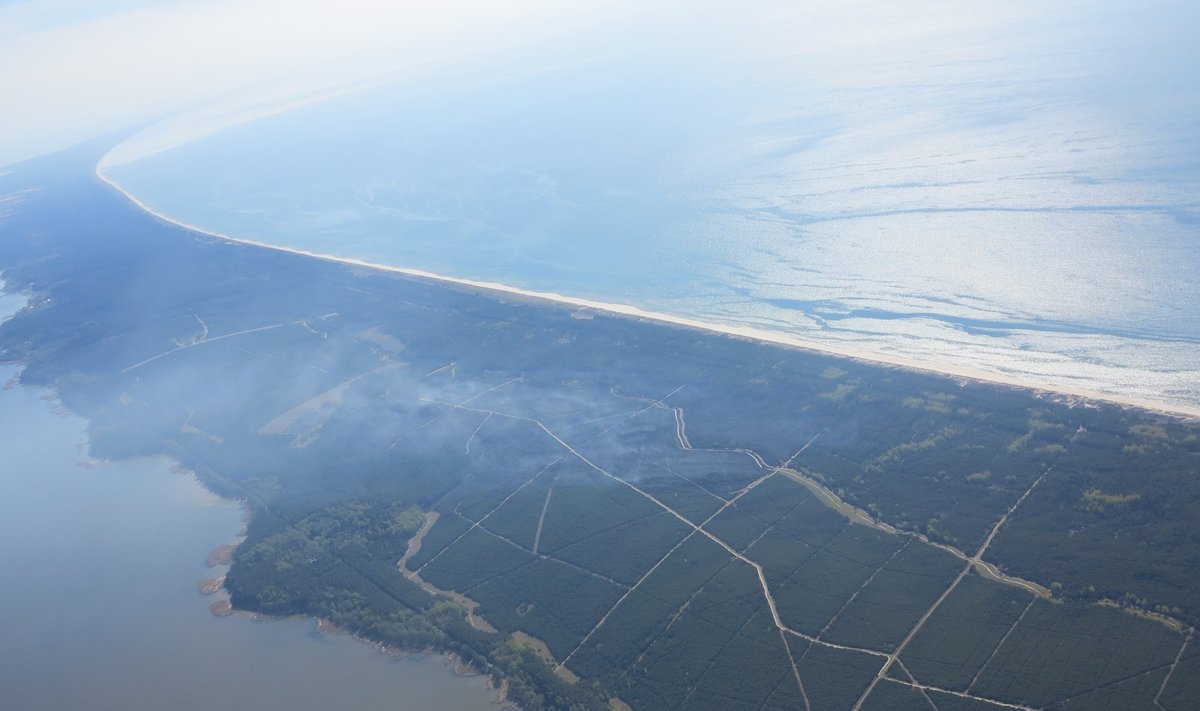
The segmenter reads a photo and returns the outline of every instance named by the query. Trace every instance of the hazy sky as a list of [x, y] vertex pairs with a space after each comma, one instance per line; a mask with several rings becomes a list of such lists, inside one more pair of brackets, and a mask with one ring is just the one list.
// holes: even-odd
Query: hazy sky
[[30, 0], [0, 3], [0, 93], [5, 108], [0, 114], [0, 166], [204, 101], [247, 90], [282, 92], [319, 86], [416, 63], [487, 51], [626, 11], [635, 4], [624, 0], [507, 0], [498, 3], [485, 0], [203, 0]]
[[[1097, 51], [1096, 34], [1110, 32], [1114, 40], [1076, 67], [1092, 67], [1091, 77], [1108, 77], [1115, 102], [1125, 108], [1139, 106], [1141, 99], [1129, 99], [1148, 78], [1155, 89], [1153, 110], [1187, 114], [1195, 105], [1194, 68], [1200, 57], [1193, 35], [1200, 12], [1186, 0], [1100, 3], [1065, 0], [1041, 3], [920, 2], [884, 0], [804, 0], [788, 6], [786, 22], [771, 18], [779, 4], [750, 2], [730, 15], [731, 4], [715, 0], [438, 0], [21, 0], [0, 3], [0, 162], [0, 166], [211, 100], [240, 95], [282, 95], [422, 63], [463, 59], [623, 16], [622, 28], [658, 33], [665, 45], [700, 29], [705, 48], [740, 41], [739, 58], [750, 62], [757, 53], [766, 72], [778, 65], [795, 67], [798, 52], [812, 60], [799, 65], [810, 70], [816, 84], [845, 85], [891, 82], [894, 87], [923, 81], [923, 67], [939, 54], [921, 38], [957, 35], [946, 27], [985, 33], [990, 46], [999, 38], [1020, 53], [1025, 14], [1043, 15], [1038, 26], [1057, 29], [1063, 57], [1077, 50], [1082, 31]], [[635, 12], [656, 15], [653, 21], [628, 20]], [[782, 63], [766, 56], [781, 51], [792, 56]], [[857, 76], [855, 72], [872, 65], [873, 76]], [[889, 55], [886, 63], [869, 59], [881, 52]], [[1171, 105], [1183, 100], [1188, 110]], [[877, 76], [881, 65], [889, 76]]]

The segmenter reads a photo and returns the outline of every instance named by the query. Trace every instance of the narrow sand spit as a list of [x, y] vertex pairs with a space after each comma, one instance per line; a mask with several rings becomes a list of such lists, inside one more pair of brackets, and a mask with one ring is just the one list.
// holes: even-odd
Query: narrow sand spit
[[1064, 386], [1030, 382], [1019, 378], [954, 364], [930, 362], [871, 352], [805, 339], [788, 334], [751, 327], [709, 323], [695, 319], [645, 310], [634, 306], [601, 302], [553, 293], [528, 290], [497, 283], [441, 275], [421, 270], [368, 262], [356, 259], [269, 244], [211, 231], [172, 218], [152, 208], [103, 173], [98, 164], [96, 172], [98, 178], [138, 207], [161, 221], [196, 233], [228, 242], [288, 253], [351, 266], [448, 284], [463, 286], [498, 294], [579, 307], [596, 311], [806, 350], [868, 362], [1031, 390], [1046, 394], [1121, 405], [1189, 419], [1200, 419], [1200, 407], [1166, 403]]

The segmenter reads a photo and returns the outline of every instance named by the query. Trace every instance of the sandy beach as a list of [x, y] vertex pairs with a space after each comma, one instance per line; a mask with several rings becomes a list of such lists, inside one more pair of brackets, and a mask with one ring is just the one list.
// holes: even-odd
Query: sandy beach
[[534, 291], [492, 282], [453, 277], [416, 269], [369, 262], [357, 259], [275, 245], [216, 232], [183, 222], [157, 211], [103, 173], [103, 158], [95, 169], [97, 177], [139, 208], [165, 223], [206, 236], [233, 243], [288, 253], [340, 264], [476, 289], [504, 296], [531, 299], [714, 333], [895, 367], [911, 369], [971, 380], [1031, 390], [1048, 395], [1084, 401], [1093, 401], [1136, 408], [1188, 419], [1200, 419], [1200, 408], [1043, 383], [1037, 383], [1001, 374], [954, 364], [922, 361], [893, 355], [869, 352], [802, 338], [789, 334], [751, 327], [720, 324], [646, 310], [631, 305], [607, 303], [549, 292]]

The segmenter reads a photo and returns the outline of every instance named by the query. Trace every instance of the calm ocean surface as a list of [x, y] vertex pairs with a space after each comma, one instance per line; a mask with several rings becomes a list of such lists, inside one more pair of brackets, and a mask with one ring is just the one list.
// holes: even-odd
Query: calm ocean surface
[[[302, 711], [345, 709], [424, 711], [485, 711], [498, 708], [482, 677], [458, 678], [439, 656], [391, 657], [348, 637], [319, 634], [311, 620], [257, 621], [244, 617], [214, 618], [196, 583], [223, 571], [205, 567], [206, 556], [215, 547], [233, 541], [242, 524], [238, 506], [213, 496], [192, 479], [171, 471], [165, 458], [79, 466], [86, 458], [86, 422], [77, 417], [51, 412], [48, 391], [18, 385], [0, 392], [0, 541], [0, 608], [5, 618], [0, 647], [0, 707], [7, 711], [82, 709], [112, 711], [296, 709]], [[0, 318], [20, 307], [24, 299], [0, 294]], [[0, 383], [9, 381], [19, 369], [0, 365]]]
[[1049, 384], [1067, 385], [1174, 403], [1200, 405], [1200, 89], [1200, 46], [1190, 37], [1200, 14], [1190, 3], [934, 2], [924, 7], [875, 0], [845, 3], [661, 4], [509, 52], [432, 64], [377, 86], [237, 124], [236, 103], [156, 125], [111, 153], [104, 171], [148, 204], [185, 222], [242, 238], [636, 306], [712, 321], [758, 326], [871, 351], [966, 365]]

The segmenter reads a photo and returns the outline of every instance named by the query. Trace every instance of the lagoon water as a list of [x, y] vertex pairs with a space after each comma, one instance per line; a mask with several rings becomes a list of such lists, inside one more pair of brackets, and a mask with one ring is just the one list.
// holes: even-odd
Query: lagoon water
[[[85, 459], [86, 423], [73, 415], [51, 412], [48, 392], [18, 385], [0, 392], [0, 541], [0, 606], [5, 620], [0, 642], [0, 707], [7, 711], [82, 709], [122, 711], [212, 709], [344, 709], [422, 711], [482, 711], [499, 708], [482, 677], [458, 678], [443, 658], [427, 656], [391, 657], [347, 636], [330, 636], [317, 632], [312, 620], [258, 621], [243, 617], [214, 618], [196, 583], [219, 572], [205, 567], [206, 554], [217, 546], [232, 541], [242, 525], [239, 507], [211, 495], [191, 478], [171, 471], [165, 458], [79, 466]], [[0, 381], [8, 381], [18, 369], [0, 365]], [[15, 304], [14, 297], [4, 297], [0, 307]]]
[[1200, 11], [1187, 2], [937, 2], [922, 4], [858, 0], [844, 3], [654, 3], [505, 52], [433, 62], [362, 90], [276, 112], [232, 103], [164, 121], [119, 146], [102, 165], [105, 173], [160, 212], [202, 228], [280, 245], [635, 306], [711, 321], [759, 326], [865, 350], [978, 367], [1023, 379], [1200, 406], [1200, 94], [1194, 82], [1200, 47], [1189, 37]]

